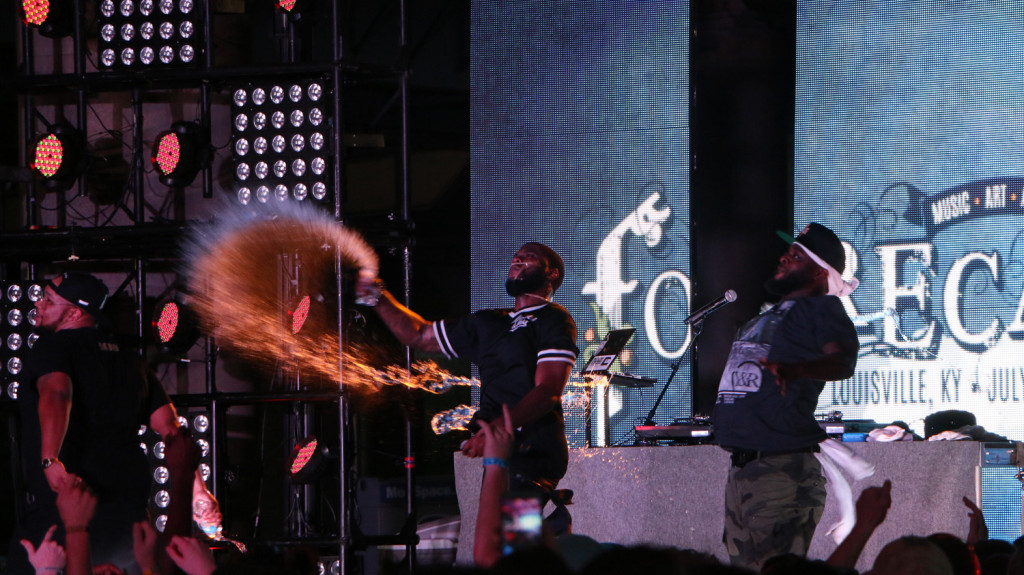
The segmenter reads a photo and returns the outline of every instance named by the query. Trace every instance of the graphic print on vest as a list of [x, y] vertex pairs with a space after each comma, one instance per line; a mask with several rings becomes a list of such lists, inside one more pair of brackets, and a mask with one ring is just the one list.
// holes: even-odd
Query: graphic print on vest
[[738, 399], [760, 390], [763, 379], [763, 372], [759, 361], [767, 358], [770, 350], [770, 345], [776, 329], [786, 313], [795, 302], [789, 300], [780, 303], [750, 321], [741, 328], [733, 344], [720, 381], [716, 403], [721, 404], [732, 404]]

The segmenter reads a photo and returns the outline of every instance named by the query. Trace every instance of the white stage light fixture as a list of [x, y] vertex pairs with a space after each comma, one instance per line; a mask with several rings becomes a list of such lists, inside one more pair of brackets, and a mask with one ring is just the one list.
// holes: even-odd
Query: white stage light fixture
[[151, 67], [190, 67], [198, 64], [203, 47], [203, 14], [202, 5], [194, 0], [98, 0], [99, 47], [99, 69], [143, 69]]

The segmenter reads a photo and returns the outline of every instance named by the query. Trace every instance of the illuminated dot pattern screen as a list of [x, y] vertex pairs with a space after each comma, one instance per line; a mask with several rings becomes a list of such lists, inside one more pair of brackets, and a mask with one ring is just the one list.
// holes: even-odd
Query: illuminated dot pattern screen
[[818, 221], [834, 229], [848, 245], [848, 267], [862, 285], [844, 302], [860, 334], [861, 350], [855, 377], [827, 385], [819, 401], [819, 411], [840, 410], [846, 419], [871, 419], [883, 424], [901, 420], [923, 435], [925, 416], [942, 410], [966, 410], [989, 432], [1024, 441], [1024, 165], [1022, 120], [1024, 116], [1024, 4], [1001, 2], [851, 2], [831, 1], [801, 2], [798, 9], [795, 150], [795, 225]]

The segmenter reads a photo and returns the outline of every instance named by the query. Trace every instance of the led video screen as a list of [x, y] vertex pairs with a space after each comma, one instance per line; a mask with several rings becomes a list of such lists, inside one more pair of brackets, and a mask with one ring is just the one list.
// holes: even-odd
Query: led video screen
[[553, 299], [568, 309], [578, 325], [580, 355], [574, 371], [579, 371], [609, 328], [635, 327], [635, 335], [612, 370], [659, 380], [649, 388], [612, 387], [593, 391], [588, 425], [582, 385], [570, 385], [566, 427], [571, 446], [586, 446], [588, 429], [592, 445], [616, 445], [634, 441], [633, 426], [645, 419], [676, 361], [683, 361], [654, 419], [661, 424], [690, 415], [690, 356], [683, 351], [691, 336], [683, 321], [689, 312], [689, 114], [688, 51], [689, 8], [687, 2], [475, 2], [473, 7], [471, 96], [473, 308], [512, 306], [503, 288], [512, 254], [526, 241], [540, 241], [559, 251], [566, 263], [566, 280]]
[[827, 385], [819, 401], [819, 412], [841, 411], [845, 419], [867, 419], [885, 423], [901, 420], [923, 435], [925, 416], [944, 410], [970, 411], [987, 431], [1018, 440], [1024, 439], [1024, 247], [1024, 164], [1022, 131], [1024, 75], [1024, 4], [991, 1], [973, 2], [896, 1], [848, 2], [834, 0], [801, 2], [798, 9], [795, 150], [795, 225], [817, 220], [833, 228], [847, 244], [849, 272], [860, 278], [861, 286], [844, 302], [860, 333], [861, 350], [855, 377]]

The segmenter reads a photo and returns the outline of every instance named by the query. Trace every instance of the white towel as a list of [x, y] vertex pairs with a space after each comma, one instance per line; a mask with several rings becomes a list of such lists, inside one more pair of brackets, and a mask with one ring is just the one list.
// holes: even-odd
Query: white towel
[[903, 428], [895, 425], [889, 425], [885, 427], [873, 429], [868, 433], [867, 441], [882, 442], [905, 441], [914, 439], [912, 435], [907, 433]]
[[854, 453], [851, 449], [840, 442], [830, 438], [823, 441], [819, 444], [820, 452], [815, 454], [821, 463], [828, 482], [833, 483], [833, 492], [840, 504], [840, 520], [830, 527], [826, 533], [837, 543], [841, 543], [850, 532], [856, 520], [856, 512], [850, 484], [843, 475], [841, 469], [846, 471], [855, 480], [861, 480], [874, 474], [875, 466]]
[[945, 440], [949, 441], [964, 440], [970, 440], [970, 437], [953, 430], [947, 430], [934, 435], [928, 438], [928, 441], [940, 441]]

